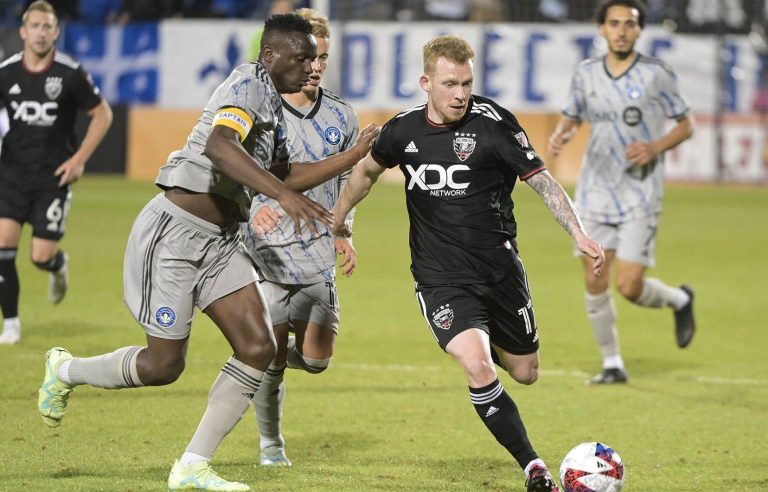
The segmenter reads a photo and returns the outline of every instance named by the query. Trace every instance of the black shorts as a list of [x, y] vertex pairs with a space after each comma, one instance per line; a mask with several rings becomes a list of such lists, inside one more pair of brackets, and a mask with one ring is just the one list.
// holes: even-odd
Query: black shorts
[[443, 351], [454, 337], [469, 328], [478, 328], [489, 334], [490, 342], [511, 354], [524, 355], [536, 352], [539, 346], [537, 329], [526, 277], [521, 261], [516, 257], [515, 266], [503, 280], [492, 284], [474, 284], [427, 286], [416, 283], [416, 297], [423, 315], [427, 321], [430, 329]]
[[22, 224], [29, 223], [33, 229], [33, 236], [43, 239], [60, 240], [63, 236], [71, 201], [71, 187], [67, 186], [60, 188], [36, 188], [28, 183], [23, 183], [16, 180], [2, 179], [0, 183], [0, 217], [12, 219]]

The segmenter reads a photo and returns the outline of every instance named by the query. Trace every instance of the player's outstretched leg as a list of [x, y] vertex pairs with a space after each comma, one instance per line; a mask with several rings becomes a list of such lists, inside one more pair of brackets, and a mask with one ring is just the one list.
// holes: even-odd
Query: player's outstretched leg
[[65, 413], [69, 397], [73, 389], [73, 386], [63, 382], [58, 376], [58, 369], [62, 362], [73, 359], [71, 355], [66, 349], [59, 347], [54, 347], [46, 353], [45, 375], [41, 388], [39, 389], [38, 408], [44, 423], [50, 427], [57, 427], [60, 425]]
[[218, 476], [215, 471], [211, 468], [208, 461], [201, 461], [185, 465], [176, 459], [168, 479], [168, 488], [171, 490], [199, 490], [222, 491], [250, 491], [251, 489], [248, 485], [238, 482], [228, 481]]
[[677, 343], [680, 348], [685, 348], [690, 344], [695, 332], [695, 319], [693, 310], [694, 292], [692, 288], [686, 285], [681, 285], [680, 289], [689, 295], [689, 301], [680, 308], [674, 311], [676, 339]]
[[62, 301], [66, 294], [68, 287], [69, 280], [68, 269], [68, 255], [62, 252], [60, 252], [63, 258], [61, 266], [57, 270], [49, 272], [49, 286], [48, 293], [49, 301], [54, 304], [57, 304]]

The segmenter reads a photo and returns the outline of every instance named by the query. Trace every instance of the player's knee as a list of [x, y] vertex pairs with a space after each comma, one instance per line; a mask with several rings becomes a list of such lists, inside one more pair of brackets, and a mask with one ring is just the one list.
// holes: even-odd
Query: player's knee
[[510, 376], [517, 382], [524, 385], [532, 385], [537, 381], [538, 377], [538, 367], [528, 367], [526, 368], [509, 371]]
[[636, 301], [641, 295], [643, 286], [642, 283], [642, 279], [639, 280], [631, 278], [618, 278], [616, 287], [620, 294], [629, 301]]
[[474, 381], [478, 384], [481, 384], [486, 381], [493, 381], [496, 377], [496, 373], [494, 365], [485, 360], [477, 358], [479, 359], [471, 359], [462, 361], [462, 365], [470, 381]]
[[143, 384], [147, 386], [161, 386], [170, 384], [176, 381], [184, 371], [185, 367], [185, 361], [182, 357], [177, 359], [158, 361], [152, 363], [148, 371], [140, 372], [139, 376]]
[[235, 348], [235, 358], [250, 366], [255, 367], [267, 364], [274, 359], [277, 352], [276, 342], [273, 337], [265, 336], [261, 336], [256, 339]]

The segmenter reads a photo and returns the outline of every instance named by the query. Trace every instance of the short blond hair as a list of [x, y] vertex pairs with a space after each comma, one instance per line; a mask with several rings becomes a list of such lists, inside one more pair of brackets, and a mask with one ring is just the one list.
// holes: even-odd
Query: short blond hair
[[423, 62], [425, 74], [433, 73], [436, 67], [437, 61], [440, 57], [444, 57], [449, 60], [459, 64], [464, 64], [475, 57], [475, 53], [468, 43], [464, 39], [451, 35], [443, 35], [432, 39], [423, 47]]
[[38, 0], [33, 2], [29, 5], [25, 11], [22, 16], [22, 23], [26, 24], [27, 19], [30, 12], [35, 11], [51, 14], [53, 15], [55, 20], [58, 22], [58, 18], [56, 12], [54, 8], [50, 3], [45, 0]]
[[322, 15], [314, 9], [308, 8], [296, 9], [296, 13], [300, 16], [309, 21], [312, 27], [312, 33], [315, 37], [326, 38], [330, 38], [330, 30], [328, 18]]

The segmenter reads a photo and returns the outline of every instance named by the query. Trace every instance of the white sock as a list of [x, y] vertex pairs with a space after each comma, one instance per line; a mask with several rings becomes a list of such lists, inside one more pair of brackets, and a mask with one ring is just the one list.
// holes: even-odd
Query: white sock
[[587, 311], [587, 315], [591, 325], [595, 339], [598, 344], [605, 366], [607, 360], [618, 356], [620, 361], [620, 351], [618, 335], [616, 324], [617, 315], [615, 305], [609, 292], [608, 291], [595, 295], [585, 293], [585, 302]]
[[5, 318], [3, 322], [3, 330], [20, 331], [20, 320], [17, 316], [12, 318]]
[[253, 404], [256, 414], [260, 437], [260, 450], [272, 447], [284, 447], [285, 442], [281, 432], [281, 422], [285, 395], [284, 376], [285, 364], [278, 366], [269, 366], [262, 379], [261, 384], [253, 399]]
[[643, 289], [639, 298], [634, 303], [642, 306], [658, 308], [666, 306], [671, 307], [676, 310], [682, 308], [690, 299], [687, 293], [680, 288], [668, 286], [657, 278], [645, 278], [643, 282]]
[[539, 458], [538, 458], [534, 460], [533, 460], [527, 464], [524, 470], [525, 476], [528, 477], [531, 468], [536, 465], [540, 466], [544, 468], [547, 468], [543, 460]]
[[603, 369], [624, 369], [624, 363], [621, 354], [616, 354], [616, 355], [605, 357], [603, 359]]
[[69, 368], [72, 360], [67, 360], [62, 362], [59, 366], [57, 374], [58, 378], [63, 382], [68, 384], [73, 385], [73, 381], [71, 379], [69, 375]]
[[188, 465], [196, 463], [203, 461], [208, 461], [208, 459], [204, 457], [194, 453], [189, 452], [185, 452], [182, 456], [179, 461], [184, 465]]
[[209, 393], [208, 404], [204, 414], [193, 437], [185, 451], [203, 457], [207, 460], [211, 458], [222, 441], [240, 420], [242, 416], [251, 404], [251, 400], [258, 391], [264, 373], [232, 357], [227, 362], [214, 383]]

